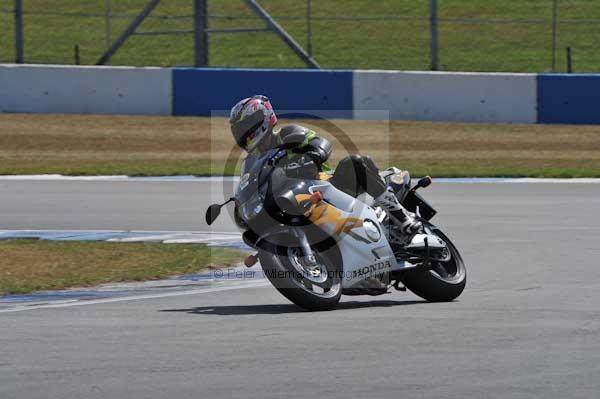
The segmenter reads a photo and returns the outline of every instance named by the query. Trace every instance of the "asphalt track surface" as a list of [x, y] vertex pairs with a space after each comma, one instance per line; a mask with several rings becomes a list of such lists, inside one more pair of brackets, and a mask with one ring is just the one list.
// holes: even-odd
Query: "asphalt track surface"
[[[418, 398], [597, 398], [600, 385], [600, 184], [435, 184], [422, 192], [440, 212], [434, 221], [451, 236], [464, 255], [470, 278], [464, 294], [453, 303], [426, 303], [410, 293], [396, 293], [373, 298], [345, 297], [336, 311], [317, 313], [301, 312], [270, 287], [244, 288], [170, 297], [0, 313], [0, 398], [230, 398], [241, 397]], [[202, 220], [210, 191], [203, 182], [0, 182], [0, 229], [68, 229], [207, 230]], [[234, 228], [225, 216], [214, 230], [231, 232]]]

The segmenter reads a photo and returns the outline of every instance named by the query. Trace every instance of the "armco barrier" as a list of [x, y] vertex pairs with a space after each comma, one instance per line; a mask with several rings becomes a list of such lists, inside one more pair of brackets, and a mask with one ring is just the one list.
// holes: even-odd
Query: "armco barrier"
[[172, 115], [172, 87], [171, 70], [156, 68], [104, 67], [37, 66], [36, 65], [0, 65], [0, 112], [61, 113], [124, 114], [159, 115]]
[[174, 69], [173, 76], [174, 103], [173, 107], [174, 115], [211, 115], [211, 112], [229, 110], [237, 100], [256, 94], [263, 94], [269, 97], [278, 109], [293, 110], [310, 110], [321, 111], [319, 116], [326, 117], [330, 116], [352, 118], [352, 71], [296, 70], [275, 70], [225, 69], [189, 69]]
[[536, 76], [532, 74], [498, 74], [426, 72], [365, 71], [355, 71], [354, 76], [354, 119], [368, 119], [369, 113], [363, 111], [389, 109], [391, 119], [432, 121], [488, 122], [497, 123], [536, 123]]
[[545, 74], [537, 76], [538, 119], [538, 123], [559, 123], [582, 124], [600, 124], [600, 75], [566, 75]]
[[368, 119], [389, 114], [391, 119], [413, 120], [503, 123], [549, 123], [600, 124], [600, 75], [580, 75], [426, 72], [238, 69], [148, 68], [0, 64], [0, 112], [127, 114], [154, 115], [214, 115], [217, 110], [223, 114], [241, 98], [260, 93], [269, 96], [278, 110], [317, 112], [319, 117]]

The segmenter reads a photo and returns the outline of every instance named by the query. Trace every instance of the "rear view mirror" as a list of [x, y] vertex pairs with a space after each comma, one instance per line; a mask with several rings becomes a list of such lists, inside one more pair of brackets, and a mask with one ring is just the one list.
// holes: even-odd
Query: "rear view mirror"
[[422, 178], [417, 182], [417, 187], [424, 188], [429, 186], [432, 182], [432, 178], [430, 176], [426, 176]]
[[217, 204], [212, 204], [214, 205], [210, 205], [206, 212], [206, 216], [205, 216], [207, 225], [211, 225], [214, 222], [219, 215], [220, 215], [221, 205]]

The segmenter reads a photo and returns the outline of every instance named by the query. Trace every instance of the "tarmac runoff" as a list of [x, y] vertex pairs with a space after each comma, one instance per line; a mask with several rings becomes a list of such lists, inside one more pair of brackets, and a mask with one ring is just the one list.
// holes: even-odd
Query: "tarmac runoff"
[[[264, 398], [325, 396], [330, 399], [364, 396], [379, 397], [439, 397], [455, 399], [491, 397], [532, 398], [597, 398], [600, 391], [600, 290], [600, 186], [596, 184], [438, 184], [439, 178], [422, 194], [439, 212], [434, 221], [458, 245], [470, 275], [467, 288], [458, 300], [450, 303], [426, 303], [411, 293], [394, 292], [384, 297], [345, 297], [334, 312], [305, 312], [290, 303], [264, 280], [224, 280], [220, 287], [179, 289], [169, 292], [158, 290], [127, 297], [12, 303], [0, 316], [0, 397], [38, 399], [57, 397], [198, 398], [260, 397]], [[203, 220], [207, 204], [224, 198], [211, 198], [208, 184], [187, 183], [21, 182], [1, 181], [0, 186], [0, 228], [125, 231], [209, 231]], [[230, 219], [224, 216], [215, 223], [214, 231], [238, 233]]]
[[[190, 294], [208, 290], [242, 288], [250, 284], [268, 284], [262, 275], [259, 266], [249, 270], [242, 267], [219, 272], [214, 271], [192, 275], [179, 276], [170, 279], [140, 283], [110, 284], [91, 288], [44, 292], [36, 292], [31, 294], [0, 297], [0, 312], [30, 309], [51, 306], [71, 306], [95, 303], [99, 301], [130, 300], [142, 298]], [[240, 233], [235, 231], [222, 232], [194, 231], [126, 230], [33, 230], [0, 230], [0, 239], [27, 238], [46, 240], [102, 240], [112, 242], [159, 242], [167, 244], [172, 243], [200, 243], [212, 246], [231, 247], [250, 250], [242, 242]], [[96, 176], [26, 175], [28, 176], [0, 176], [0, 181], [7, 183], [21, 181], [45, 181], [130, 182], [134, 181], [145, 182], [215, 182], [236, 181], [235, 177], [200, 177], [190, 176], [156, 177]], [[536, 186], [540, 183], [565, 184], [579, 183], [584, 185], [600, 183], [600, 179], [582, 179], [480, 178], [463, 178], [461, 179], [434, 179], [438, 183], [453, 183], [468, 184], [489, 184], [493, 185], [507, 183], [521, 185], [521, 183]], [[241, 270], [249, 273], [240, 274]], [[156, 227], [161, 228], [160, 222]]]

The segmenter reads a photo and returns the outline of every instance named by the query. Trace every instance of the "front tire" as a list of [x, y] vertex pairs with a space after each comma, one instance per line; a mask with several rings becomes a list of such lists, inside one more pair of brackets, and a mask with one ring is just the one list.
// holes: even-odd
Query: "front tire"
[[432, 233], [436, 235], [446, 243], [451, 254], [451, 259], [447, 262], [438, 262], [429, 270], [415, 270], [407, 271], [401, 279], [404, 285], [415, 294], [428, 301], [435, 302], [447, 302], [452, 301], [461, 295], [466, 285], [467, 275], [464, 262], [458, 250], [448, 237], [436, 227], [426, 222], [426, 228]]
[[333, 309], [338, 303], [342, 294], [341, 281], [341, 258], [336, 248], [331, 246], [326, 249], [313, 248], [316, 259], [327, 278], [322, 278], [312, 279], [300, 270], [294, 260], [294, 251], [299, 249], [279, 246], [272, 243], [265, 243], [263, 248], [259, 249], [258, 254], [261, 266], [266, 276], [278, 291], [293, 303], [304, 309], [312, 311], [321, 311]]

